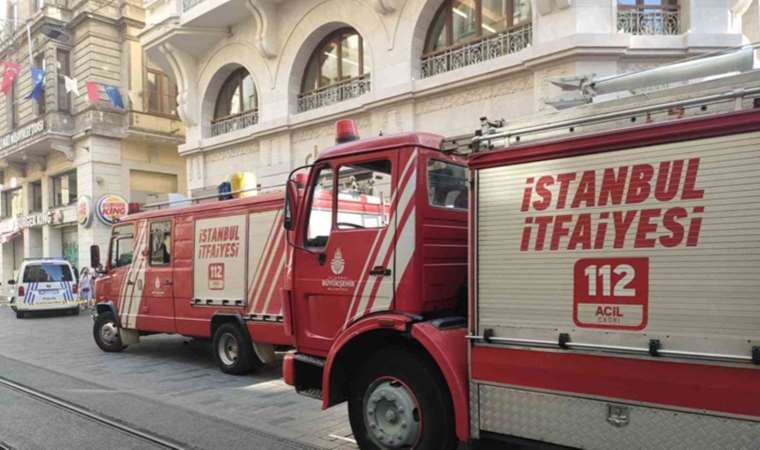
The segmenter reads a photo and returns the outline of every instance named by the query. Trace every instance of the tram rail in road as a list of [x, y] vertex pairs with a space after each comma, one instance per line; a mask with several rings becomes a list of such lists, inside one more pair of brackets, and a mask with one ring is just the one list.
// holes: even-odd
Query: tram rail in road
[[[11, 390], [18, 392], [59, 409], [72, 413], [92, 421], [100, 423], [110, 428], [133, 437], [150, 443], [161, 448], [176, 450], [183, 450], [187, 448], [181, 444], [157, 435], [133, 427], [114, 419], [104, 415], [92, 412], [82, 407], [49, 394], [22, 384], [12, 381], [0, 376], [0, 386], [5, 387]], [[11, 446], [4, 442], [0, 441], [0, 450], [16, 450]]]

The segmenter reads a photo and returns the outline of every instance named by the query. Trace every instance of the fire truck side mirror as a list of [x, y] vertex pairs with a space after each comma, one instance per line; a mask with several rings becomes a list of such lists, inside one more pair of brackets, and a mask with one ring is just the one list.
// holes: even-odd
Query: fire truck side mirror
[[298, 188], [295, 181], [291, 179], [287, 181], [286, 189], [283, 224], [284, 228], [289, 231], [294, 228], [296, 221], [295, 213], [297, 204], [297, 196]]
[[100, 249], [98, 245], [92, 245], [90, 248], [90, 267], [91, 267], [95, 268], [100, 267]]

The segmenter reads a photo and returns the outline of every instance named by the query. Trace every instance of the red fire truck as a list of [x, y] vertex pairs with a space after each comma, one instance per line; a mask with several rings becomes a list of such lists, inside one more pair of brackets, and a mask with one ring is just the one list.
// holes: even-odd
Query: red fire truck
[[[96, 344], [104, 351], [115, 352], [138, 342], [140, 336], [157, 333], [172, 333], [201, 338], [213, 338], [214, 355], [221, 370], [239, 375], [273, 360], [275, 346], [290, 345], [292, 341], [283, 328], [281, 289], [285, 275], [286, 248], [282, 220], [283, 197], [281, 192], [175, 208], [169, 208], [129, 215], [113, 226], [104, 272], [96, 281], [97, 305], [93, 333]], [[100, 264], [100, 250], [94, 247], [92, 264], [96, 267]]]
[[[760, 75], [754, 73], [581, 108], [526, 126], [495, 129], [486, 122], [485, 131], [473, 138], [467, 173], [441, 136], [417, 133], [350, 141], [323, 152], [312, 167], [302, 196], [294, 182], [288, 184], [284, 222], [293, 252], [285, 291], [285, 320], [296, 347], [283, 361], [284, 379], [300, 393], [321, 398], [324, 408], [346, 401], [354, 437], [362, 449], [452, 449], [460, 442], [486, 438], [534, 441], [580, 448], [757, 448], [760, 443], [760, 281], [756, 265], [760, 260], [760, 176]], [[366, 226], [342, 219], [339, 203], [334, 201], [329, 222], [313, 199], [340, 195], [346, 173], [389, 176], [390, 218], [377, 226]], [[355, 134], [340, 124], [339, 137]]]

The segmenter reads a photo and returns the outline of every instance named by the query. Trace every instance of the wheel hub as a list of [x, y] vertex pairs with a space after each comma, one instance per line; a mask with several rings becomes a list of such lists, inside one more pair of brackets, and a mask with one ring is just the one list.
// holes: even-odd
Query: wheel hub
[[230, 366], [234, 365], [238, 361], [239, 355], [239, 349], [237, 341], [232, 335], [226, 333], [219, 339], [218, 350], [219, 356], [221, 360], [225, 365]]
[[110, 345], [116, 343], [119, 335], [118, 328], [113, 322], [105, 322], [101, 327], [100, 331], [101, 339], [106, 343]]
[[397, 380], [389, 379], [383, 379], [376, 382], [369, 388], [364, 404], [364, 413], [369, 435], [372, 440], [382, 448], [396, 448], [411, 446], [417, 442], [421, 429], [421, 422], [415, 396], [405, 385]]

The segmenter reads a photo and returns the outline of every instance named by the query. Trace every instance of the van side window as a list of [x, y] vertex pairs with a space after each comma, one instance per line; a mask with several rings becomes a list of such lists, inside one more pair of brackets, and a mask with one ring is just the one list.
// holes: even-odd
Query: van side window
[[379, 228], [387, 226], [389, 218], [391, 195], [391, 163], [387, 160], [381, 160], [341, 166], [338, 172], [338, 200], [336, 225], [338, 229], [354, 229]]
[[150, 265], [153, 266], [170, 265], [171, 261], [171, 221], [164, 221], [160, 222], [154, 222], [150, 224]]
[[133, 240], [133, 225], [124, 225], [126, 226], [115, 227], [113, 230], [111, 246], [110, 265], [113, 268], [125, 266], [131, 264], [133, 256], [133, 249], [134, 245]]
[[467, 210], [468, 206], [468, 187], [466, 177], [466, 169], [462, 166], [438, 160], [430, 159], [427, 165], [427, 182], [429, 205], [437, 207]]
[[332, 226], [334, 185], [333, 172], [329, 166], [320, 169], [315, 179], [315, 183], [312, 191], [312, 195], [307, 225], [305, 244], [310, 247], [325, 247], [330, 234]]

